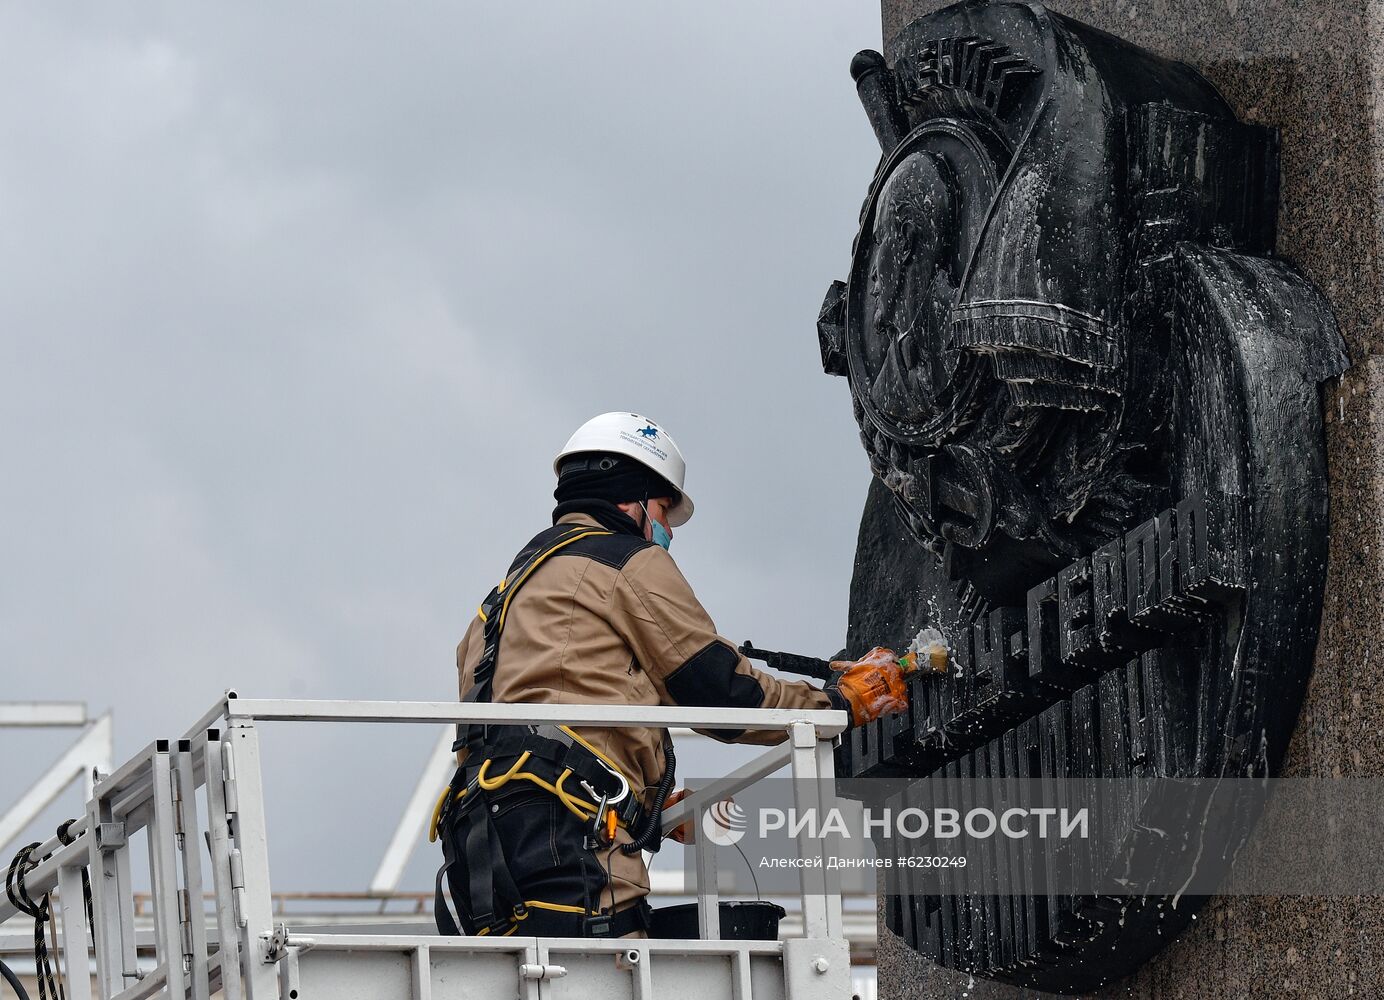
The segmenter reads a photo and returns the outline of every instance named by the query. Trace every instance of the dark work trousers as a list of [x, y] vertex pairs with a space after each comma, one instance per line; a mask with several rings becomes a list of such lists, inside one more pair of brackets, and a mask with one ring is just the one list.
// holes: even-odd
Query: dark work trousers
[[[613, 846], [592, 851], [585, 846], [587, 827], [553, 795], [526, 782], [516, 781], [501, 789], [486, 793], [486, 799], [471, 808], [487, 808], [504, 854], [504, 859], [521, 899], [582, 908], [583, 913], [565, 913], [528, 905], [524, 918], [515, 922], [514, 933], [526, 936], [587, 936], [591, 931], [584, 916], [610, 910], [605, 852], [617, 849]], [[450, 861], [445, 873], [449, 899], [444, 899], [439, 891], [437, 921], [440, 933], [457, 933], [448, 924], [453, 913], [461, 932], [472, 935], [481, 930], [472, 923], [469, 902], [468, 862], [464, 841], [467, 824], [447, 821], [439, 834], [448, 839], [444, 851]], [[450, 915], [440, 909], [450, 902]], [[498, 858], [487, 858], [493, 867]]]

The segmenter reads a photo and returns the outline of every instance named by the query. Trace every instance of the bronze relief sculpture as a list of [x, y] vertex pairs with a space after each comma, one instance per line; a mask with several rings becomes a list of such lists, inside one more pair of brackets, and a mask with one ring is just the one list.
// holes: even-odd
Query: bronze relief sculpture
[[[913, 711], [852, 733], [838, 756], [843, 774], [903, 778], [917, 795], [938, 778], [1102, 779], [1266, 776], [1278, 771], [1310, 671], [1324, 580], [1327, 517], [1320, 384], [1347, 364], [1327, 303], [1288, 263], [1275, 258], [1278, 134], [1240, 121], [1213, 87], [1193, 71], [1031, 3], [966, 2], [917, 20], [895, 38], [888, 58], [864, 51], [850, 68], [884, 154], [864, 205], [847, 280], [830, 286], [817, 326], [825, 371], [846, 377], [875, 480], [863, 515], [847, 651], [881, 635], [902, 646], [923, 625], [939, 626], [952, 642], [956, 670], [913, 679]], [[1189, 921], [1199, 901], [1024, 892], [1019, 872], [1053, 860], [1022, 852], [994, 857], [995, 872], [1014, 871], [1011, 895], [904, 881], [891, 888], [889, 924], [913, 946], [945, 966], [1051, 990], [1085, 990], [1132, 972]], [[1140, 837], [1145, 801], [1131, 801], [1117, 851], [1081, 860], [1099, 871], [1168, 848]]]

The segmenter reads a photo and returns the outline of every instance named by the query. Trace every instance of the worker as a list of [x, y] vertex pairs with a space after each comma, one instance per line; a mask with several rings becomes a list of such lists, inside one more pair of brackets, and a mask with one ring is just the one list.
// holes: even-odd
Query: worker
[[[824, 689], [759, 672], [717, 630], [668, 552], [674, 531], [693, 516], [682, 454], [664, 427], [638, 414], [612, 411], [583, 423], [557, 456], [554, 523], [523, 546], [502, 582], [486, 598], [457, 648], [460, 693], [464, 702], [542, 703], [847, 710], [854, 725], [906, 707], [905, 688], [896, 662], [876, 657], [836, 673]], [[441, 933], [608, 937], [645, 936], [650, 924], [649, 877], [641, 852], [659, 848], [661, 810], [671, 803], [675, 753], [663, 729], [463, 724], [455, 744], [459, 766], [435, 813], [433, 835], [443, 840], [444, 864], [438, 875], [436, 917]], [[784, 731], [719, 730], [707, 734], [725, 742], [774, 743], [786, 738]]]

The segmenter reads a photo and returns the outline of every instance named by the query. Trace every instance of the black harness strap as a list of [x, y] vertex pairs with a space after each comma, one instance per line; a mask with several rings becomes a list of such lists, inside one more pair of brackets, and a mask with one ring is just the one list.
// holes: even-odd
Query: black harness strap
[[[465, 830], [460, 840], [466, 863], [467, 913], [474, 928], [495, 930], [510, 924], [523, 907], [523, 899], [506, 861], [506, 855], [477, 780], [485, 760], [516, 759], [526, 751], [551, 767], [554, 778], [569, 766], [574, 774], [582, 775], [600, 795], [614, 795], [621, 782], [586, 748], [556, 727], [470, 725], [460, 726], [453, 750], [468, 749], [467, 764], [457, 770], [443, 815]], [[502, 633], [512, 599], [546, 558], [582, 538], [612, 534], [605, 529], [566, 524], [541, 531], [517, 556], [504, 580], [490, 592], [478, 611], [482, 619], [484, 647], [464, 702], [490, 702]], [[441, 895], [444, 873], [458, 859], [448, 856], [438, 879], [437, 909], [440, 929], [447, 930], [442, 918], [454, 926]], [[458, 778], [467, 792], [460, 803], [455, 802]], [[451, 853], [444, 837], [444, 853]]]
[[483, 635], [485, 642], [482, 656], [475, 669], [472, 688], [464, 700], [488, 702], [498, 658], [499, 641], [506, 619], [509, 603], [541, 563], [554, 553], [584, 537], [611, 535], [610, 531], [585, 525], [554, 525], [534, 537], [517, 556], [504, 580], [491, 591], [479, 609], [484, 624]]
[[[582, 802], [563, 804], [580, 814], [587, 802], [596, 821], [609, 808], [634, 839], [620, 848], [625, 853], [659, 849], [658, 813], [673, 781], [674, 755], [665, 733], [665, 773], [659, 783], [653, 808], [646, 811], [617, 769], [567, 727], [555, 725], [459, 724], [453, 751], [467, 750], [466, 760], [454, 776], [438, 813], [445, 860], [436, 883], [436, 920], [442, 933], [462, 934], [448, 907], [443, 880], [464, 860], [465, 877], [449, 881], [458, 916], [475, 933], [507, 933], [521, 929], [528, 934], [605, 937], [648, 928], [647, 902], [614, 914], [595, 911], [588, 896], [585, 913], [569, 913], [527, 905], [509, 866], [509, 860], [481, 781], [483, 772], [492, 791], [511, 780], [535, 780], [555, 789], [568, 779], [564, 790]], [[571, 545], [574, 553], [618, 567], [648, 541], [627, 539], [613, 531], [586, 525], [559, 524], [536, 535], [515, 558], [505, 578], [481, 603], [483, 649], [464, 702], [491, 702], [501, 638], [513, 598], [545, 560]], [[508, 775], [522, 758], [523, 764], [512, 779]], [[587, 851], [596, 843], [588, 833]]]
[[[494, 879], [494, 868], [503, 867], [508, 872], [507, 866], [503, 864], [504, 851], [494, 852], [499, 840], [489, 816], [489, 811], [482, 806], [467, 811], [472, 818], [465, 835], [464, 850], [467, 861], [467, 872], [471, 919], [477, 927], [494, 927], [498, 922], [494, 910], [496, 897]], [[512, 908], [523, 902], [516, 892], [500, 902]]]
[[[524, 769], [554, 785], [565, 771], [570, 771], [578, 780], [591, 787], [582, 791], [589, 797], [609, 797], [613, 806], [628, 786], [625, 779], [612, 769], [611, 765], [557, 724], [533, 726], [491, 726], [485, 744], [485, 756], [490, 762], [491, 777], [497, 771], [502, 773], [521, 756], [528, 754]], [[454, 752], [468, 746], [461, 739], [453, 743]]]

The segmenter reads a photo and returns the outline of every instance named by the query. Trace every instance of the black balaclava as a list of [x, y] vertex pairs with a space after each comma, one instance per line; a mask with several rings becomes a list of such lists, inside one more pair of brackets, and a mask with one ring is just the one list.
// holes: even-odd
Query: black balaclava
[[554, 498], [559, 502], [553, 513], [554, 523], [567, 514], [578, 512], [588, 514], [609, 530], [643, 536], [643, 527], [615, 505], [624, 502], [641, 502], [653, 497], [667, 497], [680, 498], [680, 493], [667, 479], [640, 463], [626, 457], [607, 453], [583, 453], [569, 457], [562, 463]]

